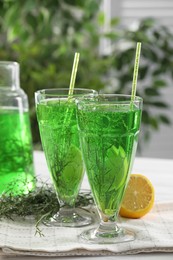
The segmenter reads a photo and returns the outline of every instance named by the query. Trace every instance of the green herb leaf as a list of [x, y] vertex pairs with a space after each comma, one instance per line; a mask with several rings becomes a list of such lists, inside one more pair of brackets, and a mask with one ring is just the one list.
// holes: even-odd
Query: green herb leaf
[[[10, 186], [11, 192], [7, 194], [2, 194], [0, 198], [0, 221], [4, 218], [12, 220], [15, 220], [16, 217], [21, 217], [26, 218], [24, 217], [32, 216], [35, 220], [35, 226], [36, 230], [35, 234], [39, 234], [41, 236], [45, 236], [42, 232], [39, 227], [40, 224], [47, 220], [54, 215], [59, 211], [60, 207], [56, 194], [52, 186], [42, 181], [39, 186], [33, 191], [27, 194], [14, 196], [12, 191], [13, 186]], [[76, 203], [76, 207], [85, 207], [94, 203], [90, 192], [81, 192], [78, 196]]]

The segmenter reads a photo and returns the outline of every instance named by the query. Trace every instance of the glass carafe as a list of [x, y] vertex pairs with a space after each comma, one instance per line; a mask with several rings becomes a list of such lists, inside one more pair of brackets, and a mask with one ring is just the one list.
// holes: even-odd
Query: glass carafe
[[27, 96], [24, 91], [20, 88], [19, 69], [19, 64], [15, 62], [0, 61], [0, 194], [4, 193], [11, 193], [15, 195], [30, 192], [35, 186], [35, 178], [33, 162], [33, 153], [31, 132], [28, 108], [28, 101]]

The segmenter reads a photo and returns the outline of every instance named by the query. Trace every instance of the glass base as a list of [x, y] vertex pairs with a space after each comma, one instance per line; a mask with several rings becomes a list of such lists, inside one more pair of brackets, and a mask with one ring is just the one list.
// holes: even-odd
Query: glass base
[[43, 222], [46, 226], [69, 227], [79, 227], [86, 226], [92, 223], [92, 219], [88, 212], [87, 211], [82, 209], [76, 208], [61, 208], [60, 211], [48, 220]]
[[86, 243], [86, 242], [92, 244], [114, 244], [118, 243], [127, 242], [135, 240], [135, 234], [133, 231], [126, 229], [120, 228], [114, 224], [114, 226], [110, 225], [109, 227], [101, 224], [97, 229], [93, 228], [83, 232], [83, 233], [80, 234], [79, 238], [81, 242]]

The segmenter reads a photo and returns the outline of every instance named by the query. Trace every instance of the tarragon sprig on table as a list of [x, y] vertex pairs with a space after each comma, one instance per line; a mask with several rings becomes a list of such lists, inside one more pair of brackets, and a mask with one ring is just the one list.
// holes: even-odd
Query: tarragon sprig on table
[[[35, 234], [40, 234], [38, 235], [43, 236], [43, 234], [39, 227], [41, 223], [47, 220], [58, 212], [60, 208], [57, 198], [56, 194], [53, 188], [50, 184], [44, 182], [40, 182], [42, 183], [33, 191], [28, 192], [28, 194], [14, 195], [12, 191], [12, 184], [11, 187], [11, 192], [3, 193], [0, 198], [0, 220], [4, 219], [9, 219], [15, 221], [16, 217], [21, 217], [25, 218], [31, 215], [35, 220], [35, 224], [36, 230]], [[93, 200], [90, 191], [86, 192], [81, 192], [78, 196], [76, 203], [76, 207], [85, 207], [89, 205], [93, 204]]]

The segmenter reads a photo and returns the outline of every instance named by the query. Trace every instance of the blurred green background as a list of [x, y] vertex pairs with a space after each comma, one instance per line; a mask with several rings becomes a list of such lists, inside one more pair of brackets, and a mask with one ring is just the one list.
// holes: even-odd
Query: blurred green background
[[[21, 71], [21, 86], [28, 96], [29, 100], [32, 131], [34, 144], [37, 148], [40, 143], [40, 139], [35, 112], [34, 91], [45, 88], [60, 88], [69, 86], [71, 71], [75, 51], [80, 52], [80, 60], [75, 87], [90, 88], [107, 92], [129, 94], [131, 90], [136, 43], [138, 41], [142, 41], [142, 48], [138, 81], [138, 86], [137, 95], [143, 96], [144, 104], [142, 123], [143, 132], [141, 137], [143, 142], [150, 139], [153, 131], [157, 131], [162, 124], [170, 125], [171, 121], [167, 114], [169, 106], [163, 98], [162, 89], [168, 86], [167, 76], [173, 78], [173, 47], [172, 49], [173, 34], [164, 26], [149, 18], [140, 21], [138, 26], [135, 30], [125, 29], [121, 29], [119, 18], [115, 17], [111, 22], [111, 27], [109, 32], [103, 33], [102, 28], [105, 22], [105, 16], [100, 10], [100, 1], [90, 0], [84, 1], [76, 0], [72, 1], [68, 0], [30, 0], [24, 1], [0, 0], [0, 60], [12, 60], [20, 63]], [[106, 55], [104, 51], [100, 47], [100, 43], [101, 39], [108, 39], [111, 43], [111, 53]]]

